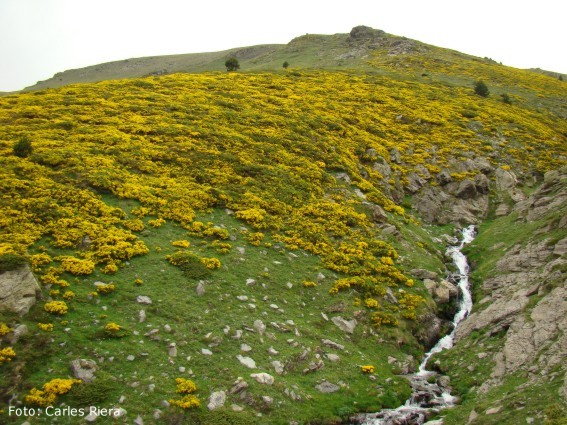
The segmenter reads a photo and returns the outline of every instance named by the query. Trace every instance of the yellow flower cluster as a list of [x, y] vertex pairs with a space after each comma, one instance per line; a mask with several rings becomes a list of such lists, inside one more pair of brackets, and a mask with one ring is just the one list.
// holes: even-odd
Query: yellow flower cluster
[[61, 258], [61, 266], [63, 270], [71, 273], [74, 275], [87, 275], [91, 274], [94, 270], [95, 265], [93, 261], [87, 259], [83, 260], [73, 257], [65, 257]]
[[189, 248], [191, 245], [189, 241], [185, 240], [176, 240], [178, 241], [173, 241], [172, 244], [173, 246], [183, 248]]
[[177, 378], [176, 381], [177, 387], [176, 392], [180, 394], [186, 394], [180, 399], [170, 399], [169, 402], [172, 405], [177, 406], [184, 409], [189, 409], [199, 407], [200, 403], [199, 399], [191, 393], [197, 392], [197, 388], [194, 382], [190, 380], [182, 378]]
[[229, 253], [232, 247], [230, 243], [224, 242], [218, 241], [220, 240], [214, 240], [211, 245], [215, 248], [218, 253], [225, 254]]
[[369, 374], [373, 374], [375, 371], [375, 366], [371, 365], [364, 365], [360, 367], [362, 368], [361, 369], [362, 373]]
[[43, 390], [39, 390], [36, 388], [32, 388], [29, 394], [25, 396], [25, 401], [27, 404], [36, 405], [43, 407], [51, 406], [55, 404], [57, 395], [63, 395], [70, 391], [73, 385], [82, 383], [82, 381], [77, 379], [63, 379], [55, 378], [43, 385]]
[[317, 285], [317, 283], [313, 281], [303, 281], [302, 283], [303, 287], [309, 288], [312, 287], [316, 287]]
[[102, 294], [108, 294], [112, 293], [116, 290], [116, 286], [113, 284], [98, 284], [96, 288], [97, 293]]
[[259, 246], [264, 238], [264, 234], [260, 232], [254, 232], [252, 233], [248, 233], [246, 238], [249, 243], [254, 246]]
[[6, 362], [11, 362], [12, 358], [16, 356], [16, 352], [14, 351], [12, 347], [8, 347], [0, 349], [0, 365]]
[[0, 337], [5, 335], [11, 332], [12, 332], [13, 329], [9, 327], [4, 323], [0, 323]]
[[134, 281], [134, 285], [139, 286], [143, 284], [143, 280], [139, 278], [136, 278]]
[[50, 301], [52, 302], [47, 302], [44, 306], [44, 310], [50, 313], [58, 315], [63, 315], [67, 313], [68, 312], [68, 308], [67, 304], [63, 301]]
[[54, 325], [50, 323], [37, 323], [38, 328], [44, 331], [49, 332], [53, 331], [54, 327]]
[[200, 258], [200, 262], [208, 269], [211, 270], [215, 270], [220, 268], [221, 266], [221, 261], [216, 258], [213, 257], [209, 258]]

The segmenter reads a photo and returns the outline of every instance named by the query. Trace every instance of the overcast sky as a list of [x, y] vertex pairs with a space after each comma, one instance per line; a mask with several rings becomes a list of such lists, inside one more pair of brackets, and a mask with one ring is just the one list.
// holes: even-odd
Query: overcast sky
[[306, 0], [95, 0], [0, 0], [0, 91], [18, 90], [50, 77], [57, 72], [115, 60], [137, 57], [212, 51], [257, 44], [286, 43], [295, 37], [306, 33], [319, 34], [348, 33], [355, 25], [366, 25], [395, 34], [482, 57], [489, 57], [506, 65], [522, 68], [541, 68], [567, 74], [565, 3], [560, 0], [476, 0], [470, 1], [448, 0], [339, 0], [314, 1]]

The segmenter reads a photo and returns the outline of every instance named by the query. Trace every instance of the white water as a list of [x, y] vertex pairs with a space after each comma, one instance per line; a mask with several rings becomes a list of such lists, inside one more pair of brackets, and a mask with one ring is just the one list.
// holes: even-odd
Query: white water
[[[473, 240], [475, 235], [475, 229], [472, 225], [462, 230], [462, 240], [458, 246], [451, 247], [446, 251], [452, 258], [459, 272], [459, 280], [458, 285], [461, 291], [462, 297], [459, 303], [457, 312], [452, 322], [453, 328], [449, 334], [440, 339], [437, 343], [425, 356], [416, 373], [408, 377], [412, 386], [412, 394], [405, 404], [395, 409], [385, 409], [377, 413], [366, 415], [363, 423], [369, 425], [409, 424], [416, 425], [424, 424], [427, 419], [428, 413], [432, 411], [437, 412], [444, 408], [453, 406], [456, 400], [452, 395], [436, 384], [428, 382], [427, 378], [436, 373], [426, 370], [426, 365], [432, 355], [446, 349], [450, 349], [453, 345], [456, 331], [458, 324], [468, 316], [472, 308], [472, 298], [469, 286], [468, 274], [469, 269], [466, 257], [462, 254], [461, 249]], [[431, 423], [442, 424], [442, 420]]]

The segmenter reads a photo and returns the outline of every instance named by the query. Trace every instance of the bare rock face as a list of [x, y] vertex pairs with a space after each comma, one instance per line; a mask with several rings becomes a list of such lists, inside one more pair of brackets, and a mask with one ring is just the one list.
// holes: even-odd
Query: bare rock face
[[40, 292], [40, 288], [29, 267], [27, 265], [18, 269], [4, 272], [0, 274], [0, 310], [5, 311], [13, 312], [22, 316], [28, 313], [29, 309], [36, 303], [37, 296]]

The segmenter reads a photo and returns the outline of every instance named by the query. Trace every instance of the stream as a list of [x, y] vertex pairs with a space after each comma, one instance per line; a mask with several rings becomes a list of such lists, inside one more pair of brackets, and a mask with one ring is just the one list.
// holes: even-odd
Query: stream
[[462, 236], [459, 246], [448, 247], [447, 254], [451, 256], [458, 270], [458, 286], [462, 295], [459, 301], [458, 309], [452, 321], [453, 327], [451, 332], [440, 339], [437, 343], [425, 356], [416, 373], [407, 376], [412, 388], [412, 394], [405, 404], [395, 409], [384, 409], [376, 413], [361, 415], [356, 418], [356, 423], [370, 425], [420, 425], [426, 423], [430, 425], [439, 425], [443, 423], [442, 419], [426, 422], [429, 418], [443, 409], [452, 407], [458, 400], [451, 395], [446, 387], [448, 383], [448, 379], [432, 371], [428, 371], [425, 366], [432, 355], [443, 350], [449, 349], [453, 346], [457, 325], [468, 316], [472, 308], [472, 298], [468, 278], [469, 269], [466, 257], [461, 251], [464, 245], [469, 243], [475, 238], [475, 227], [471, 225], [462, 231]]

